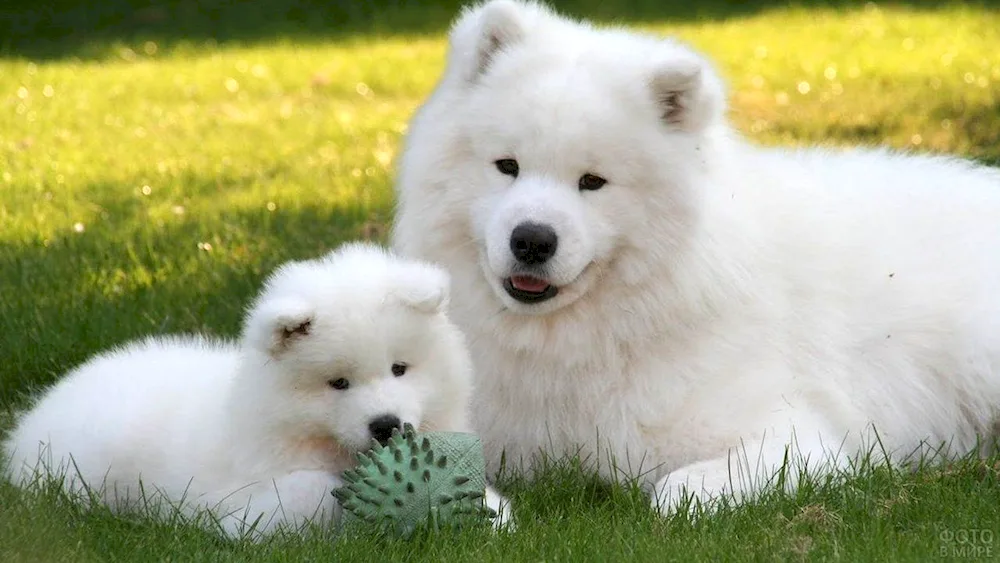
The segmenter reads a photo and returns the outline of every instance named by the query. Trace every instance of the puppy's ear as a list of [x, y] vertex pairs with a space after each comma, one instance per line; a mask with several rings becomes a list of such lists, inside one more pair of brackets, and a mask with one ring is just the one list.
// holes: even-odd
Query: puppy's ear
[[285, 298], [268, 300], [257, 304], [251, 312], [246, 325], [246, 337], [253, 346], [275, 357], [279, 356], [296, 341], [308, 337], [311, 332], [314, 319], [314, 310], [306, 303], [298, 300]]
[[708, 62], [698, 55], [681, 47], [672, 45], [654, 65], [650, 76], [649, 85], [658, 109], [661, 121], [669, 127], [677, 130], [694, 133], [699, 132], [715, 121], [722, 119], [725, 108], [725, 95], [722, 83]]
[[427, 264], [419, 263], [410, 263], [402, 267], [392, 292], [393, 296], [405, 305], [427, 314], [434, 314], [446, 310], [450, 299], [450, 276], [441, 268]]
[[523, 39], [525, 31], [525, 18], [529, 13], [540, 11], [539, 7], [532, 3], [513, 0], [491, 0], [472, 7], [466, 8], [458, 19], [453, 25], [449, 35], [450, 51], [450, 64], [467, 82], [475, 82], [489, 67], [496, 55], [506, 48], [515, 44]]

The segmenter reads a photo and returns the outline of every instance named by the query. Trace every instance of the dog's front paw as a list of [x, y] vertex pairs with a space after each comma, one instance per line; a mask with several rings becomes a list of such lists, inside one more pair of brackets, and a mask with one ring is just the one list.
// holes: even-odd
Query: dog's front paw
[[651, 495], [652, 507], [665, 517], [686, 509], [690, 517], [699, 512], [713, 512], [719, 498], [730, 493], [730, 477], [727, 465], [714, 462], [703, 462], [684, 467], [672, 472], [657, 482]]

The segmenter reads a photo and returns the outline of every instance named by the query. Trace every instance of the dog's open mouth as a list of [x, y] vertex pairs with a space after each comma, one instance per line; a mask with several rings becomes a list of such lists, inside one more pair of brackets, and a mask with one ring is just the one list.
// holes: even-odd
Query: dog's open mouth
[[503, 286], [506, 292], [517, 301], [528, 304], [540, 303], [554, 297], [558, 292], [558, 288], [548, 283], [546, 280], [532, 276], [524, 275], [514, 275], [503, 280]]

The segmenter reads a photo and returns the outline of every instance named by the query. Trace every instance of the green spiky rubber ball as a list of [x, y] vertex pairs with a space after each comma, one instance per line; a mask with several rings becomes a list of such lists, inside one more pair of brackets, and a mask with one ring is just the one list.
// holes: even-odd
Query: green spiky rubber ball
[[373, 441], [373, 449], [358, 454], [358, 466], [343, 473], [345, 485], [332, 492], [343, 508], [344, 525], [374, 525], [405, 537], [424, 525], [436, 530], [482, 522], [497, 515], [485, 505], [485, 466], [481, 443], [476, 435], [456, 432], [433, 432], [417, 433], [408, 424], [402, 432], [396, 431], [385, 446]]

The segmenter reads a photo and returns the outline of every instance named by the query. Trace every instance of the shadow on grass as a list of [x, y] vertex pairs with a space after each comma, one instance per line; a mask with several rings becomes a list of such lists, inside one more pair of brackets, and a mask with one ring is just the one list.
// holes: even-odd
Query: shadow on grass
[[1000, 165], [1000, 108], [1000, 102], [995, 101], [991, 104], [974, 104], [964, 103], [959, 97], [956, 101], [946, 101], [937, 106], [930, 114], [936, 119], [948, 119], [952, 121], [953, 127], [965, 132], [970, 144], [975, 147], [981, 147], [985, 155], [981, 160], [995, 166]]
[[921, 109], [926, 111], [928, 129], [926, 133], [930, 138], [944, 130], [934, 128], [941, 123], [948, 123], [949, 149], [930, 146], [919, 147], [889, 142], [909, 130], [909, 126], [898, 118], [903, 114], [882, 114], [859, 121], [852, 120], [849, 115], [829, 121], [819, 128], [808, 120], [789, 119], [777, 122], [769, 132], [772, 137], [806, 145], [877, 146], [892, 146], [915, 153], [948, 154], [970, 159], [988, 166], [1000, 167], [1000, 103], [989, 101], [965, 101], [959, 93], [940, 96], [935, 105]]
[[[21, 404], [25, 394], [49, 383], [97, 351], [147, 335], [199, 331], [225, 337], [237, 336], [244, 309], [259, 289], [263, 279], [282, 261], [317, 257], [346, 239], [381, 238], [385, 232], [378, 218], [387, 216], [388, 209], [367, 209], [358, 204], [322, 208], [308, 207], [275, 212], [246, 210], [226, 211], [221, 218], [201, 219], [190, 217], [161, 227], [150, 224], [131, 202], [98, 201], [110, 218], [78, 234], [71, 232], [47, 243], [0, 243], [0, 334], [4, 334], [4, 360], [0, 367], [0, 404]], [[208, 241], [212, 250], [206, 250], [202, 241]]]
[[[346, 38], [359, 35], [439, 33], [446, 29], [465, 2], [461, 0], [418, 1], [412, 0], [150, 0], [104, 0], [100, 2], [77, 0], [53, 0], [46, 2], [23, 0], [6, 0], [0, 7], [0, 56], [35, 59], [82, 58], [101, 56], [115, 43], [138, 45], [151, 40], [164, 49], [186, 43], [198, 48], [207, 42], [248, 44], [285, 40], [304, 42]], [[717, 20], [752, 15], [766, 10], [788, 7], [829, 8], [859, 8], [858, 0], [704, 0], [697, 2], [681, 0], [556, 0], [552, 4], [566, 14], [606, 22], [679, 22]], [[1000, 7], [999, 0], [898, 0], [885, 3], [920, 9], [932, 9], [951, 4], [973, 5], [993, 9]]]

